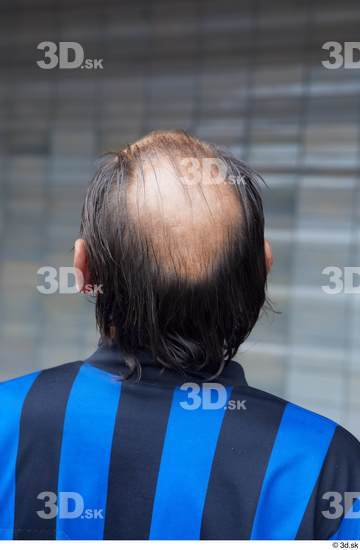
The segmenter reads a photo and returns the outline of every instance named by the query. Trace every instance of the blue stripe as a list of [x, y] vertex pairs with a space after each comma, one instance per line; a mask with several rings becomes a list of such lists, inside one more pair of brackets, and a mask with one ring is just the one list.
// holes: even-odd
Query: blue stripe
[[[121, 383], [110, 374], [86, 364], [82, 366], [75, 380], [70, 393], [65, 416], [59, 472], [58, 489], [58, 504], [64, 497], [64, 493], [73, 492], [78, 494], [74, 500], [70, 498], [68, 509], [75, 512], [75, 517], [65, 517], [59, 506], [57, 521], [57, 539], [102, 539], [103, 535], [108, 483], [108, 476], [114, 428], [121, 390]], [[82, 499], [84, 510], [79, 516], [81, 501], [76, 507], [75, 502], [78, 498]], [[91, 509], [92, 519], [86, 511]]]
[[350, 509], [345, 515], [344, 519], [342, 521], [338, 530], [329, 540], [360, 540], [360, 498], [354, 500], [353, 504]]
[[23, 406], [24, 401], [31, 387], [39, 372], [36, 372], [14, 380], [0, 384], [0, 492], [0, 540], [9, 540], [13, 539], [16, 484], [16, 464], [20, 431], [20, 423]]
[[314, 487], [319, 475], [336, 427], [334, 422], [314, 413], [292, 404], [288, 404], [285, 408], [263, 482], [252, 530], [251, 539], [282, 539], [289, 540], [295, 538]]
[[[188, 410], [183, 407], [183, 403], [190, 403], [187, 390], [177, 388], [174, 392], [163, 449], [154, 502], [150, 535], [150, 539], [175, 540], [196, 540], [200, 538], [202, 516], [209, 478], [215, 451], [224, 415], [224, 407], [217, 409], [207, 409], [200, 407], [193, 410]], [[228, 400], [232, 389], [226, 388]]]

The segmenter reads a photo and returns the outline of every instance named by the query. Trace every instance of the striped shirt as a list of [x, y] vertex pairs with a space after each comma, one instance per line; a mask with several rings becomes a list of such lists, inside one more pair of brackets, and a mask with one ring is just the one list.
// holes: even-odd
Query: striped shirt
[[216, 383], [199, 383], [195, 377], [184, 380], [181, 373], [160, 369], [147, 354], [141, 354], [142, 374], [140, 381], [124, 378], [126, 367], [118, 351], [101, 346], [87, 361], [72, 363], [0, 383], [0, 539], [360, 539], [360, 444], [351, 434], [330, 420], [247, 385], [242, 367], [237, 362], [230, 362]]

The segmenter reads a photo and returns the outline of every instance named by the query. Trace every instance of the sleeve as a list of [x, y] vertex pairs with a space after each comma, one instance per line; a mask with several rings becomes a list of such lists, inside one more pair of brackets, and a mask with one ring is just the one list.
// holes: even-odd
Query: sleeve
[[317, 487], [317, 497], [314, 529], [316, 539], [329, 540], [360, 540], [360, 444], [355, 437], [342, 427], [337, 426], [324, 463]]

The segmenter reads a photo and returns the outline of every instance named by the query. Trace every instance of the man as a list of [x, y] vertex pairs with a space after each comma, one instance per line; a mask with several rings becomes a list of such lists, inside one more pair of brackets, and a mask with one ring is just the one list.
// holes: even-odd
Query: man
[[247, 385], [242, 367], [231, 359], [251, 331], [266, 300], [266, 278], [272, 263], [271, 247], [264, 239], [263, 211], [256, 173], [234, 158], [184, 132], [155, 132], [118, 153], [106, 156], [88, 190], [83, 207], [80, 238], [75, 243], [74, 265], [77, 269], [79, 289], [97, 288], [96, 319], [101, 335], [101, 346], [87, 361], [68, 364], [6, 382], [0, 386], [0, 537], [20, 539], [351, 539], [359, 538], [360, 446], [354, 437], [334, 422]]

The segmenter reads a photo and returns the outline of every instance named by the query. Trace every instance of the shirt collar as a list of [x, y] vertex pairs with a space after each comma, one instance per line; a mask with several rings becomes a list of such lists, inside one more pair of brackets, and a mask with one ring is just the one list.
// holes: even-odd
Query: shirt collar
[[[164, 383], [174, 385], [181, 384], [187, 382], [194, 382], [199, 383], [208, 381], [200, 377], [195, 373], [185, 373], [165, 368], [157, 364], [156, 361], [149, 352], [139, 352], [136, 356], [142, 366], [141, 381], [154, 384], [159, 383]], [[122, 376], [129, 376], [129, 369], [124, 360], [124, 355], [117, 346], [105, 345], [100, 343], [97, 349], [85, 362], [108, 372]], [[216, 378], [213, 382], [236, 386], [247, 386], [244, 370], [240, 364], [232, 360], [225, 367], [220, 376]], [[129, 378], [130, 381], [136, 380], [136, 374]]]

